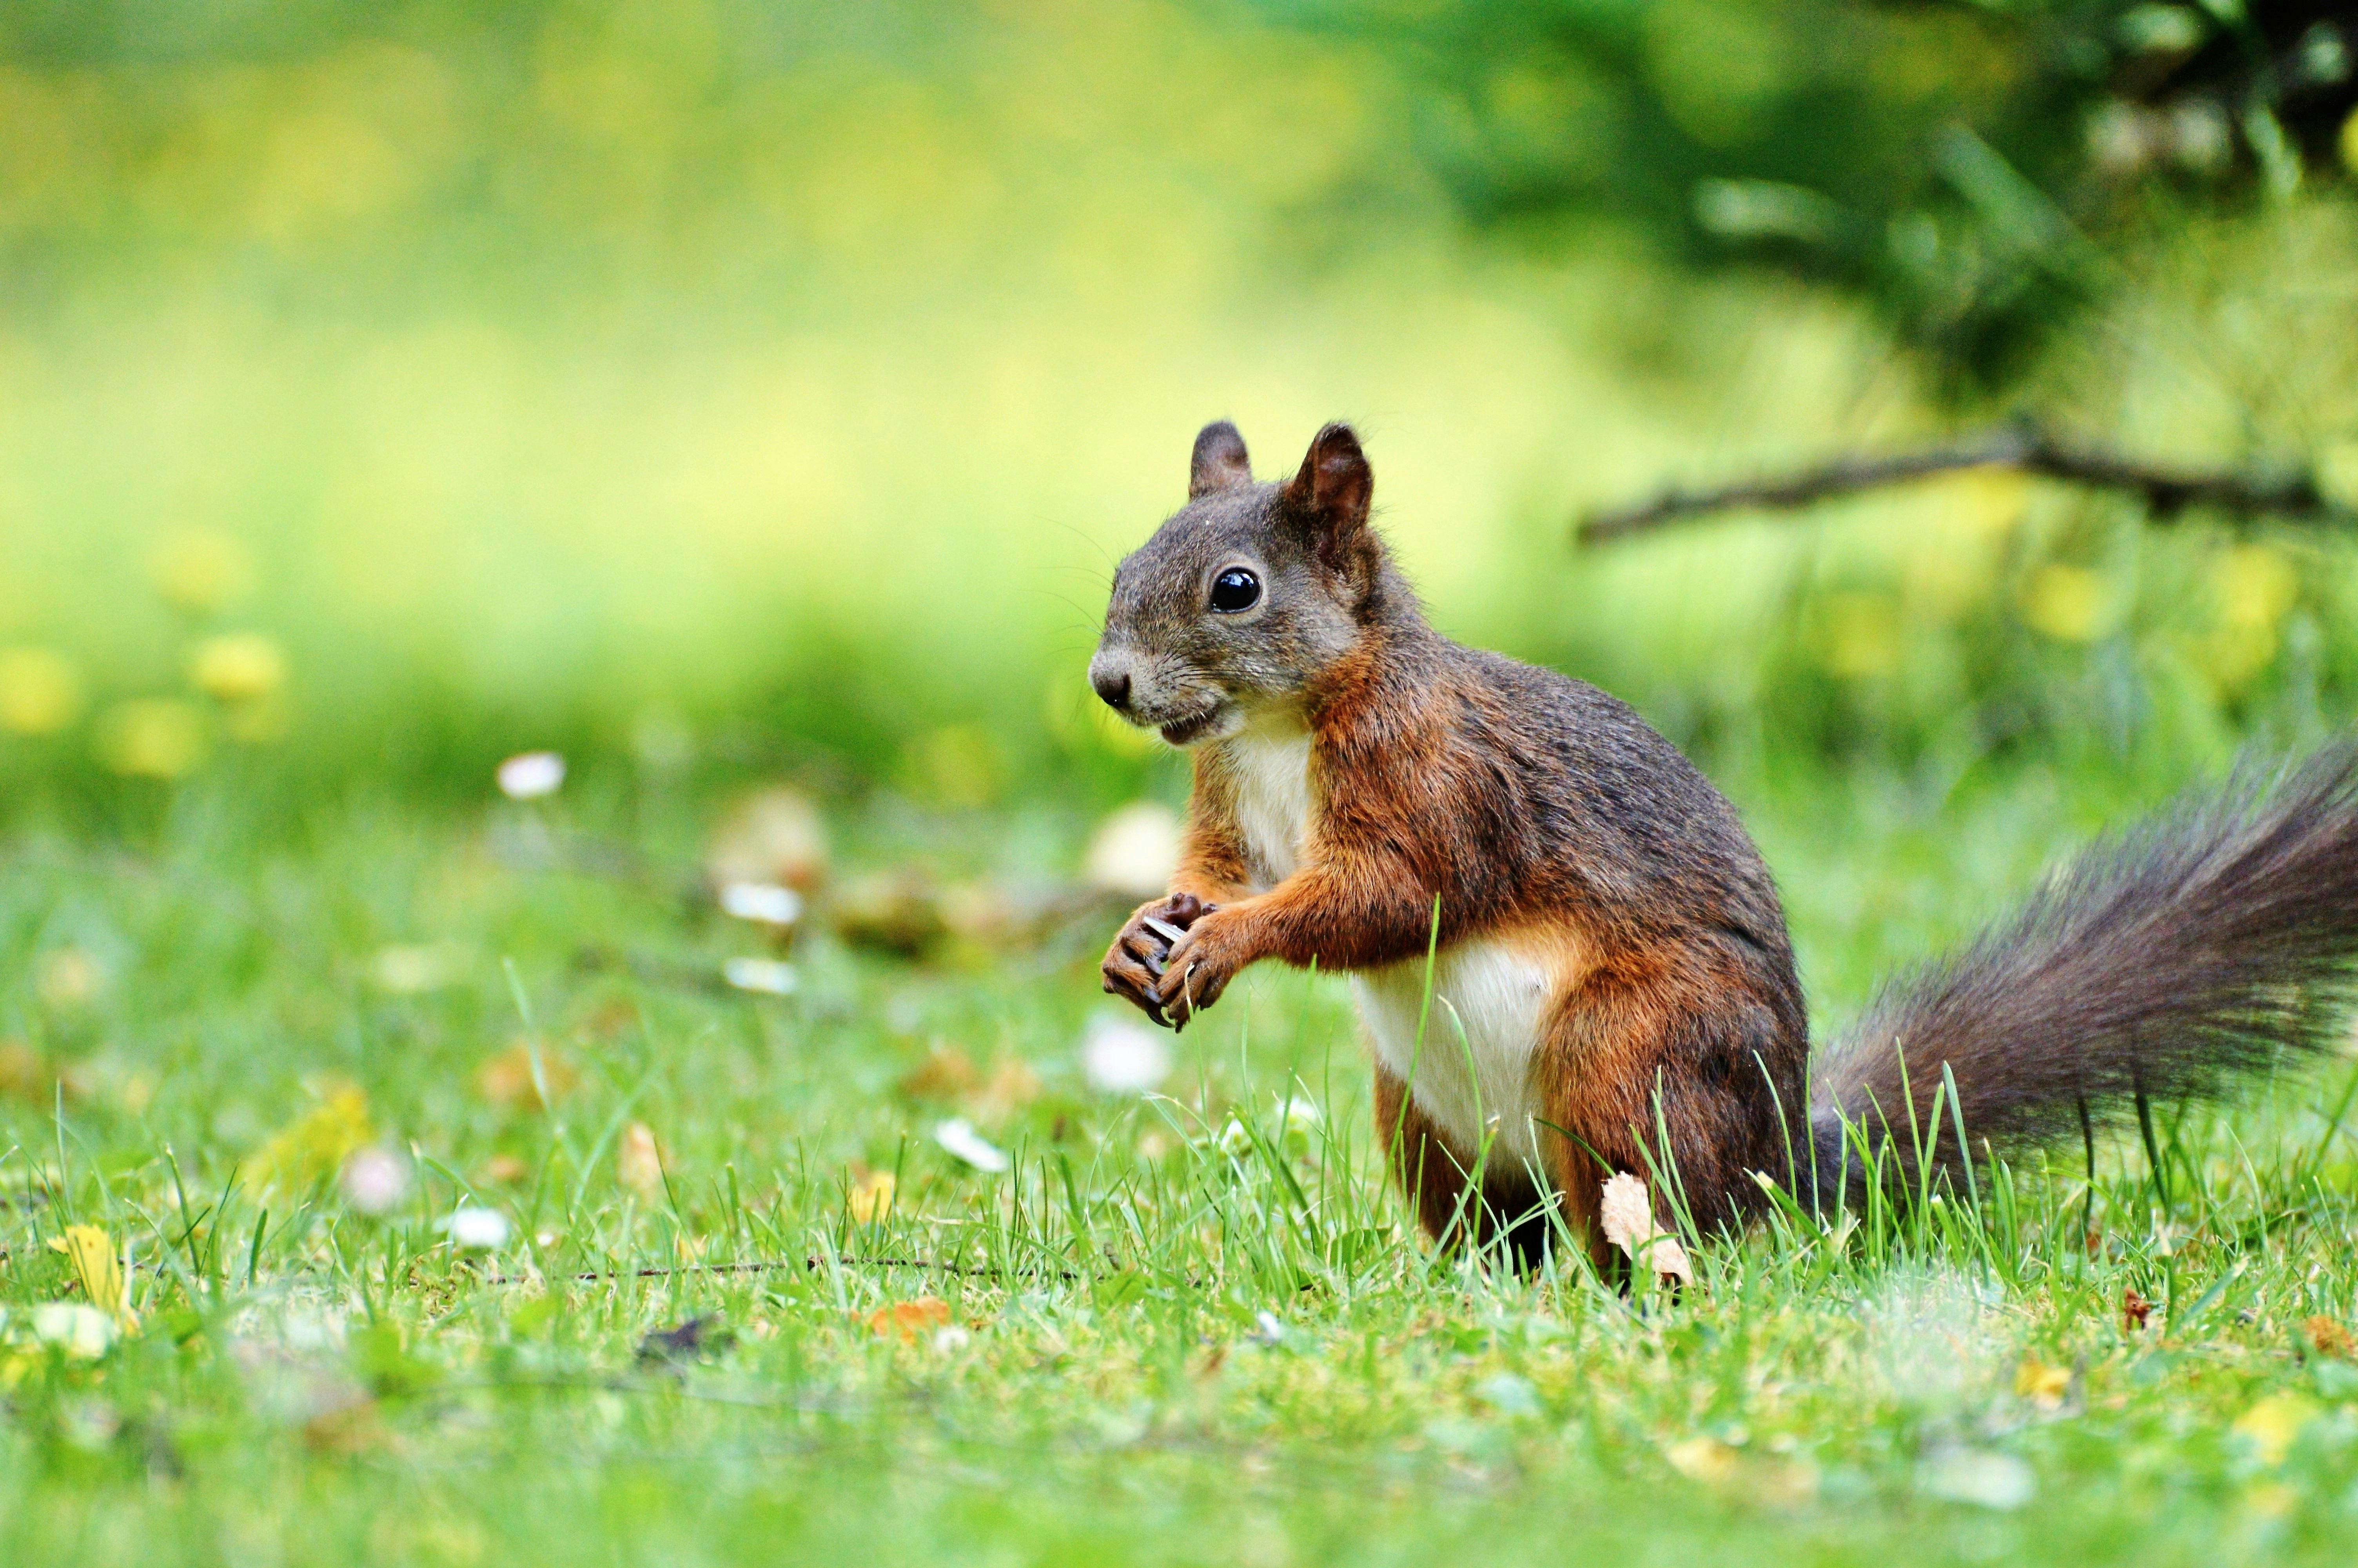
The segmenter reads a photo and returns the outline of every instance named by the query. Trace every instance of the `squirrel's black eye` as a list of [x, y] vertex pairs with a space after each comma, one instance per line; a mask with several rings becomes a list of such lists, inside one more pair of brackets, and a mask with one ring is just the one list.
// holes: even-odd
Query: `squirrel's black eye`
[[1258, 602], [1261, 593], [1261, 586], [1255, 573], [1241, 568], [1231, 568], [1219, 574], [1212, 586], [1209, 601], [1212, 611], [1226, 613], [1241, 612]]

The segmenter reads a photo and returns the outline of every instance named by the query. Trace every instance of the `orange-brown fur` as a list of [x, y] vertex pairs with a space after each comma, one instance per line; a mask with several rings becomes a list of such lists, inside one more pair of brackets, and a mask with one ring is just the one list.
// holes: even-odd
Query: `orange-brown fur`
[[[1437, 923], [1440, 945], [1508, 937], [1543, 947], [1552, 982], [1530, 1069], [1547, 1129], [1536, 1132], [1549, 1182], [1575, 1233], [1594, 1227], [1600, 1161], [1649, 1179], [1669, 1216], [1674, 1190], [1704, 1226], [1732, 1220], [1753, 1194], [1750, 1170], [1784, 1170], [1778, 1104], [1800, 1111], [1805, 1032], [1774, 886], [1723, 799], [1627, 708], [1591, 687], [1449, 643], [1427, 625], [1365, 522], [1365, 464], [1347, 431], [1328, 431], [1290, 487], [1210, 486], [1157, 537], [1172, 550], [1131, 584], [1118, 579], [1105, 684], [1150, 721], [1200, 711], [1207, 690], [1243, 709], [1298, 711], [1308, 729], [1311, 815], [1298, 866], [1274, 886], [1258, 890], [1237, 809], [1238, 779], [1222, 738], [1200, 743], [1183, 861], [1171, 883], [1186, 918], [1166, 899], [1141, 908], [1107, 957], [1107, 985], [1178, 1023], [1215, 1002], [1233, 974], [1262, 957], [1331, 970], [1371, 970], [1422, 956]], [[1249, 560], [1296, 592], [1242, 636], [1178, 625], [1169, 602], [1228, 557]], [[1403, 1167], [1429, 1230], [1454, 1213], [1473, 1151], [1446, 1140], [1412, 1100], [1402, 1121], [1419, 1155]], [[1160, 941], [1141, 926], [1148, 914], [1187, 927], [1159, 975]], [[1509, 1200], [1526, 1177], [1498, 1167], [1486, 1180]], [[1744, 1057], [1779, 1093], [1732, 1081]]]
[[[1644, 1177], [1664, 1220], [1676, 1209], [1706, 1231], [1743, 1217], [1766, 1173], [1811, 1204], [1849, 1201], [1855, 1141], [1896, 1149], [1903, 1174], [1921, 1157], [1909, 1137], [1925, 1135], [1943, 1165], [1963, 1157], [1934, 1110], [1941, 1092], [1977, 1149], [2034, 1147], [2144, 1098], [2217, 1094], [2243, 1078], [2341, 1049], [2358, 968], [2358, 742], [2331, 745], [2273, 786], [2253, 777], [2099, 846], [1988, 935], [1880, 994], [1851, 1042], [1828, 1053], [1807, 1083], [1808, 1036], [1782, 910], [1767, 869], [1725, 799], [1627, 706], [1591, 687], [1449, 642], [1428, 624], [1368, 521], [1373, 474], [1347, 427], [1322, 430], [1290, 483], [1256, 485], [1234, 427], [1219, 422], [1197, 437], [1185, 506], [1120, 565], [1090, 680], [1105, 701], [1177, 744], [1199, 745], [1184, 860], [1168, 895], [1133, 914], [1105, 957], [1105, 987], [1175, 1027], [1214, 1003], [1238, 970], [1263, 958], [1359, 972], [1376, 1054], [1378, 1127], [1427, 1231], [1535, 1251], [1552, 1230], [1527, 1217], [1542, 1200], [1591, 1239], [1604, 1170]], [[1460, 1076], [1427, 1078], [1401, 1026], [1401, 978], [1436, 934], [1473, 1016]], [[1493, 1126], [1484, 1076], [1511, 1091], [1521, 1127]], [[1292, 778], [1296, 742], [1269, 743], [1297, 719], [1306, 728], [1307, 779]], [[1299, 842], [1273, 843], [1299, 805], [1307, 808]]]

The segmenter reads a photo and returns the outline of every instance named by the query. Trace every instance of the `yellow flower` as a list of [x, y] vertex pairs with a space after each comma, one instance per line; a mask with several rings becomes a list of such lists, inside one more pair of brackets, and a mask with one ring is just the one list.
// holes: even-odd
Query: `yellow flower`
[[140, 698], [116, 704], [103, 716], [98, 737], [98, 755], [106, 767], [121, 774], [169, 780], [188, 773], [202, 761], [206, 744], [203, 713], [187, 701], [167, 698]]
[[0, 650], [0, 728], [27, 735], [52, 734], [68, 727], [81, 715], [83, 700], [82, 686], [75, 665], [64, 656], [46, 649], [27, 647]]
[[211, 613], [243, 595], [252, 580], [249, 555], [241, 542], [214, 529], [192, 528], [173, 534], [157, 547], [151, 563], [157, 593], [175, 607], [195, 614]]
[[2119, 603], [2104, 576], [2090, 568], [2052, 562], [2037, 569], [2024, 585], [2021, 599], [2023, 620], [2040, 633], [2061, 641], [2090, 642], [2107, 634], [2117, 625]]
[[224, 703], [254, 704], [276, 695], [286, 683], [286, 660], [276, 642], [257, 633], [238, 633], [208, 637], [195, 645], [189, 660], [189, 680], [197, 689]]

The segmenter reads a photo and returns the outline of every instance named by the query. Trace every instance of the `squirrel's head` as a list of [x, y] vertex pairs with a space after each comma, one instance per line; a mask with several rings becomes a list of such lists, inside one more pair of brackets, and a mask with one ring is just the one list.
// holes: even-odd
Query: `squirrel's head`
[[1355, 648], [1387, 571], [1382, 546], [1368, 523], [1373, 475], [1355, 434], [1346, 424], [1330, 424], [1318, 433], [1295, 476], [1282, 485], [1254, 482], [1242, 438], [1230, 422], [1206, 425], [1194, 443], [1187, 503], [1117, 568], [1102, 636], [1088, 671], [1098, 697], [1134, 724], [1157, 730], [1174, 746], [1233, 734], [1259, 713], [1297, 705], [1315, 678]]

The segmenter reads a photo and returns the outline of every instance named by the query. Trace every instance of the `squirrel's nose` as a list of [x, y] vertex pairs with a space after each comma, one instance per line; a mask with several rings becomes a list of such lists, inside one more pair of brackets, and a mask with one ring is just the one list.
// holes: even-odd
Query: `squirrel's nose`
[[1131, 680], [1129, 671], [1108, 668], [1091, 672], [1091, 684], [1102, 700], [1116, 709], [1127, 708], [1130, 699]]

